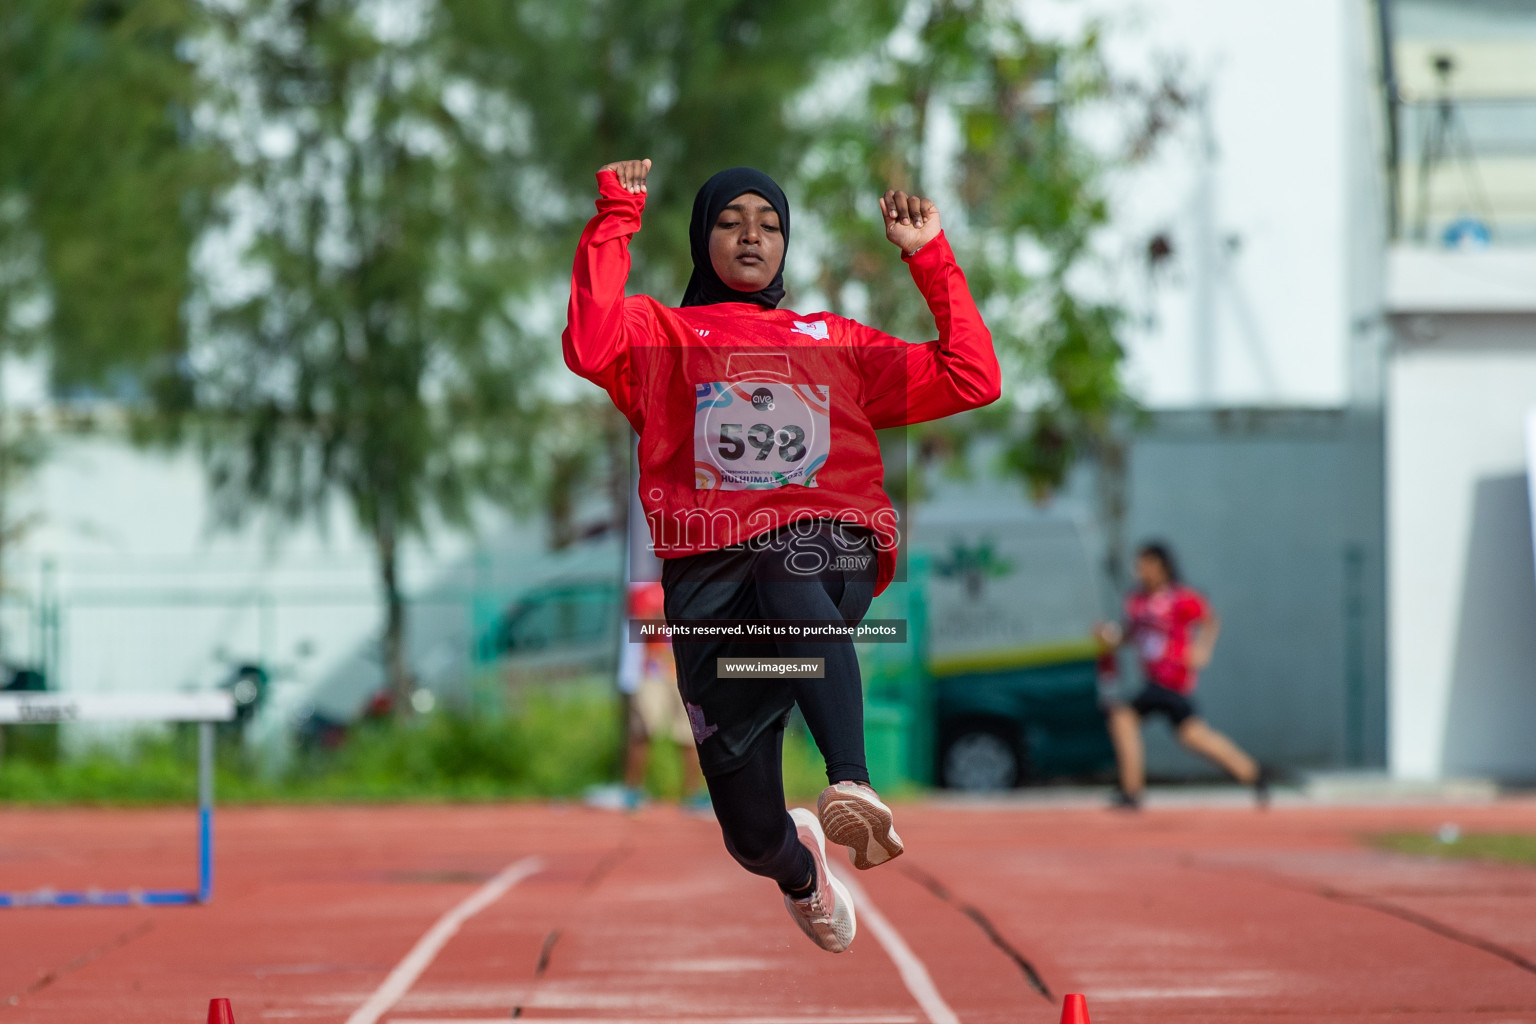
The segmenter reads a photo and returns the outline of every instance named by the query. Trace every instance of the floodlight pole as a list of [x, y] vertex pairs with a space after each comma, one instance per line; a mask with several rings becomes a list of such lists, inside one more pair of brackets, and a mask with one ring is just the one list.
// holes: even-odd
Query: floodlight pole
[[1379, 56], [1387, 135], [1386, 172], [1388, 181], [1387, 196], [1388, 238], [1394, 241], [1398, 240], [1401, 230], [1401, 138], [1398, 118], [1401, 101], [1397, 80], [1394, 48], [1395, 34], [1393, 23], [1392, 0], [1376, 0]]

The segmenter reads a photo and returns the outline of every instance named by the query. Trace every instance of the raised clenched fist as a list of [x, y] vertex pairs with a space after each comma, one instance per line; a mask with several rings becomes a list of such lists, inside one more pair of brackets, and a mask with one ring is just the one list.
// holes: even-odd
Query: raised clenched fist
[[648, 159], [618, 161], [605, 165], [598, 172], [612, 170], [617, 174], [620, 184], [631, 193], [647, 193], [646, 181], [653, 162]]
[[886, 192], [880, 199], [886, 237], [909, 255], [916, 252], [920, 247], [938, 236], [941, 230], [940, 214], [933, 200], [892, 189]]

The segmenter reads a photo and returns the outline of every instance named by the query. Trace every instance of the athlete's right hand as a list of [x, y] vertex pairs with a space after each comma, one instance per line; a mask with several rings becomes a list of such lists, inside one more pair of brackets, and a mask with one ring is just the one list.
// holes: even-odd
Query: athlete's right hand
[[646, 179], [653, 163], [649, 158], [638, 160], [627, 160], [610, 163], [599, 169], [599, 173], [610, 170], [616, 172], [620, 184], [631, 193], [647, 193]]
[[1113, 649], [1119, 646], [1122, 639], [1122, 633], [1120, 628], [1116, 623], [1100, 622], [1095, 625], [1094, 634], [1101, 646], [1108, 649]]

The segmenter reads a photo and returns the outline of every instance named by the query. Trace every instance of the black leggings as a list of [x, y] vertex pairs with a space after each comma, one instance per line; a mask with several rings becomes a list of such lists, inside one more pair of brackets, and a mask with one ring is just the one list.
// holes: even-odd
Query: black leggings
[[732, 772], [705, 777], [711, 800], [728, 852], [747, 871], [773, 879], [782, 890], [801, 889], [814, 870], [814, 862], [807, 848], [798, 841], [795, 825], [786, 808], [782, 771], [783, 729], [776, 729], [760, 738], [747, 760]]
[[[794, 680], [794, 699], [825, 762], [828, 783], [843, 781], [869, 782], [865, 751], [862, 678], [855, 649], [849, 640], [822, 640], [798, 643], [776, 642], [779, 657], [824, 659], [824, 678]], [[843, 571], [828, 571], [812, 577], [793, 575], [775, 558], [760, 559], [754, 579], [758, 605], [763, 619], [800, 619], [833, 622], [859, 622], [873, 597], [873, 570], [868, 576], [849, 579]]]
[[[870, 781], [865, 759], [862, 682], [854, 645], [845, 638], [770, 645], [680, 642], [674, 646], [684, 698], [707, 730], [718, 722], [719, 730], [700, 740], [701, 763], [728, 851], [748, 871], [775, 879], [784, 890], [801, 886], [812, 868], [809, 854], [799, 843], [785, 805], [782, 776], [783, 722], [791, 704], [798, 705], [825, 763], [828, 781]], [[834, 539], [830, 532], [845, 529], [822, 521], [813, 532], [797, 531], [791, 543], [731, 548], [668, 562], [665, 577], [669, 620], [762, 618], [858, 623], [872, 600], [876, 575], [874, 543], [865, 530]], [[824, 659], [824, 678], [763, 684], [754, 690], [716, 679], [716, 657], [768, 655]], [[808, 573], [806, 564], [823, 566]], [[813, 548], [821, 557], [806, 557]]]
[[[798, 704], [825, 763], [829, 781], [868, 781], [864, 746], [862, 684], [856, 650], [848, 637], [796, 642], [737, 640], [681, 641], [673, 644], [681, 693], [694, 723], [703, 775], [726, 774], [741, 766], [754, 746]], [[877, 574], [877, 554], [872, 533], [823, 521], [794, 524], [756, 542], [666, 561], [663, 574], [667, 620], [682, 624], [691, 621], [800, 620], [853, 625], [861, 621], [873, 597]], [[721, 680], [717, 674], [717, 658], [822, 658], [824, 678], [771, 681]]]

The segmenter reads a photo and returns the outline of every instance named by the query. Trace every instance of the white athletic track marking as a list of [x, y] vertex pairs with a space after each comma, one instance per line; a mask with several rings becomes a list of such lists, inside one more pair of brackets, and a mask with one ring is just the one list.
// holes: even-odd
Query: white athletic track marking
[[[824, 1016], [743, 1017], [739, 1018], [691, 1017], [646, 1018], [638, 1017], [612, 1018], [534, 1018], [529, 1024], [542, 1020], [566, 1024], [921, 1024], [920, 1019], [912, 1015], [883, 1015], [877, 1016], [840, 1015]], [[506, 1015], [493, 1018], [413, 1018], [391, 1017], [388, 1024], [510, 1024]]]
[[[530, 1024], [540, 1021], [549, 1021], [553, 1024], [923, 1024], [909, 1012], [893, 1016], [859, 1016], [855, 1015], [821, 1016], [715, 1016], [603, 1016], [568, 1016], [531, 1018]], [[505, 1016], [446, 1016], [440, 1019], [427, 1016], [391, 1016], [388, 1024], [507, 1024], [508, 1020]]]
[[868, 925], [895, 965], [905, 985], [931, 1024], [960, 1024], [959, 1018], [941, 996], [924, 964], [912, 951], [896, 929], [875, 906], [861, 886], [845, 871], [834, 872], [853, 895], [858, 923]]
[[410, 988], [432, 962], [444, 946], [467, 920], [493, 903], [519, 882], [538, 872], [544, 866], [538, 857], [528, 857], [512, 863], [474, 893], [442, 916], [418, 941], [362, 1006], [348, 1018], [347, 1024], [376, 1024]]

